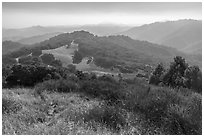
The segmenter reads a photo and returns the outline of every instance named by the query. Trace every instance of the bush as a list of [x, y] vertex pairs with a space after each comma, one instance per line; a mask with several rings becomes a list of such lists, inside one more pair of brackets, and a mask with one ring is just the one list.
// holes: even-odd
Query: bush
[[185, 82], [184, 84], [187, 88], [192, 89], [200, 93], [202, 92], [202, 74], [198, 66], [192, 66], [188, 67], [185, 71], [184, 78], [185, 76]]
[[33, 86], [38, 83], [43, 82], [44, 79], [49, 75], [50, 75], [50, 79], [56, 79], [60, 77], [59, 75], [57, 76], [59, 73], [57, 69], [53, 68], [43, 67], [45, 66], [26, 65], [13, 65], [11, 68], [11, 72], [6, 78], [7, 85], [10, 87], [17, 86], [17, 85], [22, 86]]
[[94, 108], [88, 111], [88, 113], [87, 113], [82, 116], [85, 122], [93, 121], [101, 123], [106, 125], [107, 127], [117, 131], [119, 131], [121, 126], [122, 127], [127, 126], [126, 117], [125, 119], [125, 114], [123, 114], [122, 110], [119, 108], [113, 106], [109, 106], [106, 104], [105, 104]]
[[31, 49], [24, 47], [20, 48], [19, 50], [9, 53], [9, 56], [12, 58], [17, 58], [22, 56], [26, 56], [32, 53]]
[[59, 60], [55, 60], [51, 62], [50, 65], [51, 65], [55, 67], [62, 67], [62, 62]]
[[165, 70], [162, 64], [158, 64], [154, 71], [153, 72], [149, 80], [149, 84], [151, 84], [158, 85], [162, 80], [162, 76], [165, 71]]
[[42, 59], [39, 57], [34, 57], [36, 56], [32, 57], [31, 64], [32, 65], [41, 65], [42, 63]]
[[21, 109], [22, 109], [22, 105], [14, 100], [13, 100], [9, 98], [2, 98], [2, 113], [4, 114], [15, 113]]
[[83, 57], [79, 51], [75, 51], [74, 54], [73, 58], [73, 62], [74, 64], [78, 64], [82, 61]]
[[168, 120], [166, 124], [169, 129], [172, 133], [173, 134], [181, 134], [192, 135], [201, 134], [202, 132], [202, 100], [200, 95], [196, 93], [193, 93], [186, 97], [185, 97], [187, 100], [186, 102], [182, 102], [184, 101], [184, 97], [183, 96], [180, 100], [182, 99], [183, 100], [179, 102], [181, 103], [174, 104], [172, 103], [169, 107]]
[[118, 69], [120, 69], [118, 70], [122, 73], [133, 73], [134, 71], [131, 67], [124, 65], [115, 65], [117, 66], [113, 66]]
[[149, 80], [149, 84], [152, 84], [157, 85], [161, 82], [160, 77], [153, 75], [151, 75]]
[[113, 102], [124, 97], [123, 96], [122, 86], [119, 86], [121, 85], [115, 83], [111, 83], [107, 81], [93, 80], [91, 81], [87, 80], [82, 82], [81, 81], [80, 87], [80, 91], [87, 94], [88, 95], [93, 97], [97, 97], [107, 100], [113, 101]]
[[89, 80], [96, 79], [96, 78], [93, 74], [85, 73], [82, 71], [78, 71], [78, 69], [75, 73], [75, 74], [79, 79], [79, 80], [83, 81], [84, 80]]
[[112, 83], [116, 83], [116, 81], [112, 76], [108, 75], [104, 75], [99, 77], [98, 76], [98, 80], [105, 81]]
[[7, 88], [7, 83], [6, 78], [10, 75], [12, 71], [11, 70], [11, 66], [7, 65], [2, 65], [2, 88]]
[[187, 68], [188, 68], [188, 64], [185, 61], [185, 59], [179, 56], [177, 56], [174, 58], [174, 62], [172, 62], [169, 69], [165, 75], [164, 75], [163, 79], [163, 83], [169, 86], [174, 87], [185, 87], [184, 84], [184, 73]]
[[179, 56], [177, 56], [174, 58], [174, 62], [171, 63], [169, 70], [168, 69], [164, 74], [165, 70], [162, 64], [160, 64], [156, 67], [149, 80], [149, 83], [152, 84], [157, 85], [162, 82], [162, 84], [175, 88], [179, 88], [182, 87], [192, 89], [199, 93], [203, 92], [202, 91], [202, 74], [198, 66], [189, 66], [185, 61], [185, 59]]
[[70, 65], [67, 65], [68, 70], [72, 73], [75, 73], [76, 71], [76, 66], [72, 64], [68, 64]]
[[148, 100], [144, 99], [146, 100], [142, 100], [145, 102], [141, 102], [140, 106], [139, 106], [143, 113], [145, 113], [146, 119], [150, 120], [149, 121], [154, 123], [155, 125], [160, 126], [161, 126], [163, 122], [162, 122], [166, 116], [167, 115], [167, 111], [169, 103], [166, 99], [159, 99], [153, 98]]
[[109, 68], [113, 67], [117, 65], [120, 65], [122, 63], [117, 61], [113, 59], [108, 58], [110, 59], [103, 57], [98, 57], [94, 59], [94, 63], [98, 66], [105, 68]]
[[202, 128], [202, 102], [201, 95], [192, 91], [192, 90], [186, 88], [174, 89], [169, 88], [165, 87], [161, 87], [151, 86], [149, 89], [143, 82], [139, 82], [134, 84], [130, 83], [132, 85], [128, 85], [125, 89], [125, 93], [127, 93], [124, 99], [123, 98], [121, 102], [116, 104], [122, 108], [120, 109], [125, 109], [136, 114], [142, 114], [144, 117], [145, 124], [143, 128], [149, 129], [153, 126], [157, 127], [164, 134], [201, 134]]
[[50, 65], [55, 59], [53, 55], [51, 54], [43, 54], [41, 57], [41, 58], [43, 62], [44, 63]]
[[30, 56], [26, 56], [19, 58], [19, 63], [24, 64], [31, 64], [31, 61], [32, 57]]
[[36, 85], [35, 88], [36, 92], [40, 94], [42, 92], [45, 90], [53, 92], [64, 92], [64, 93], [76, 91], [78, 90], [78, 86], [75, 82], [68, 80], [62, 79], [58, 79], [60, 80], [51, 80], [45, 81]]
[[17, 63], [16, 59], [11, 57], [7, 55], [3, 55], [2, 58], [2, 64], [6, 64], [5, 65], [7, 64], [12, 65]]
[[32, 56], [37, 56], [37, 57], [41, 55], [42, 54], [42, 50], [35, 48], [37, 49], [33, 49], [32, 52]]

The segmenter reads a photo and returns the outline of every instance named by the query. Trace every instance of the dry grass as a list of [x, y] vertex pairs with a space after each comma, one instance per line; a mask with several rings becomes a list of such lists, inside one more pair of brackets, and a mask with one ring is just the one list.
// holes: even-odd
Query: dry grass
[[[82, 95], [71, 93], [65, 93], [67, 94], [60, 93], [46, 94], [46, 99], [47, 100], [43, 101], [39, 98], [34, 96], [34, 91], [31, 89], [15, 89], [11, 90], [7, 89], [3, 89], [3, 99], [8, 98], [16, 102], [20, 102], [23, 107], [19, 110], [15, 112], [11, 112], [3, 115], [3, 127], [2, 125], [3, 134], [56, 134], [111, 134], [115, 134], [107, 128], [102, 124], [93, 121], [89, 122], [84, 122], [81, 116], [85, 113], [97, 106], [100, 102], [99, 100], [95, 99], [90, 100]], [[51, 103], [58, 104], [52, 116], [48, 115], [49, 108]]]
[[[84, 134], [89, 135], [106, 134], [123, 134], [127, 135], [138, 134], [198, 134], [202, 134], [202, 105], [201, 107], [202, 98], [201, 94], [195, 93], [186, 89], [181, 89], [177, 90], [164, 87], [149, 86], [136, 80], [126, 85], [125, 90], [117, 90], [122, 96], [117, 96], [117, 100], [112, 102], [100, 97], [107, 92], [95, 93], [95, 92], [94, 86], [87, 88], [79, 88], [79, 91], [75, 92], [51, 92], [44, 89], [40, 97], [34, 89], [26, 89], [22, 88], [12, 89], [3, 89], [2, 93], [3, 95], [3, 105], [5, 106], [5, 110], [3, 114], [3, 127], [2, 125], [3, 134], [24, 134], [32, 135], [34, 134], [47, 135]], [[106, 89], [102, 85], [101, 90]], [[96, 96], [89, 96], [94, 93]], [[97, 90], [100, 87], [96, 86]], [[113, 90], [114, 88], [109, 88]]]

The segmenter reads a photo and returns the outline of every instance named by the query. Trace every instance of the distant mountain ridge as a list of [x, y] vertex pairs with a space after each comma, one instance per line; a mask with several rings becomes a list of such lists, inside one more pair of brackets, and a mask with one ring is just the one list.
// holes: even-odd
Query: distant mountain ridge
[[34, 44], [48, 39], [62, 33], [63, 32], [55, 32], [53, 33], [48, 33], [41, 35], [34, 36], [26, 38], [21, 39], [16, 42], [18, 42], [24, 44]]
[[[54, 49], [61, 47], [65, 45], [69, 45], [73, 40], [80, 46], [78, 51], [81, 56], [85, 57], [89, 56], [94, 57], [95, 61], [96, 61], [96, 65], [102, 65], [106, 64], [106, 66], [110, 66], [120, 64], [118, 65], [125, 64], [132, 67], [136, 65], [139, 66], [144, 66], [147, 64], [155, 65], [160, 62], [167, 63], [171, 61], [173, 57], [178, 56], [176, 55], [182, 56], [188, 60], [191, 64], [195, 64], [201, 66], [202, 63], [198, 60], [190, 56], [176, 50], [176, 49], [152, 43], [146, 41], [134, 40], [127, 36], [98, 36], [90, 33], [86, 31], [77, 31], [70, 33], [66, 33], [60, 34], [42, 42], [30, 45], [23, 45], [30, 49], [37, 48], [41, 50]], [[7, 48], [7, 43], [3, 43], [3, 48]], [[31, 54], [28, 51], [27, 53]]]
[[157, 22], [150, 24], [143, 25], [138, 27], [131, 28], [126, 26], [117, 26], [105, 24], [95, 25], [73, 26], [72, 27], [62, 26], [49, 27], [35, 26], [27, 28], [19, 29], [3, 29], [3, 40], [10, 40], [24, 44], [33, 44], [38, 43], [53, 37], [58, 34], [68, 32], [72, 32], [78, 30], [84, 30], [92, 33], [99, 36], [110, 35], [114, 34], [117, 35], [124, 35], [129, 36], [134, 39], [139, 40], [149, 41], [149, 42], [178, 49], [180, 51], [191, 54], [197, 54], [202, 55], [202, 21], [192, 20], [179, 20], [177, 21]]
[[[2, 39], [3, 41], [8, 40], [24, 42], [24, 39], [26, 42], [27, 43], [32, 43], [33, 45], [32, 38], [35, 37], [39, 37], [39, 40], [40, 40], [40, 36], [47, 35], [55, 33], [59, 33], [71, 32], [79, 30], [85, 30], [90, 32], [96, 35], [108, 35], [122, 31], [126, 30], [131, 27], [127, 26], [107, 24], [99, 24], [97, 25], [93, 25], [75, 26], [52, 26], [48, 27], [38, 26], [34, 26], [25, 28], [15, 29], [3, 29], [2, 32]], [[37, 42], [41, 42], [41, 41], [37, 41]], [[49, 38], [51, 38], [50, 36]], [[26, 38], [27, 40], [25, 40]], [[32, 41], [29, 41], [30, 40]]]
[[[180, 20], [176, 21], [158, 22], [155, 23], [149, 24], [148, 24], [137, 27], [132, 28], [126, 31], [118, 33], [119, 34], [130, 36], [131, 38], [140, 40], [144, 40], [155, 43], [175, 48], [183, 52], [188, 53], [197, 54], [201, 54], [202, 52], [202, 21], [194, 20]], [[196, 50], [195, 51], [194, 46], [196, 46]]]
[[2, 44], [2, 55], [3, 55], [19, 50], [19, 49], [24, 47], [28, 47], [28, 46], [17, 42], [9, 41], [3, 41]]

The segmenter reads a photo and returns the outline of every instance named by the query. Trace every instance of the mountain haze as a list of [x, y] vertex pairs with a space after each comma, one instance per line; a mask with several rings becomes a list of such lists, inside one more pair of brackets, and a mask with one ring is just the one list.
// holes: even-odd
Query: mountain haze
[[2, 44], [2, 55], [7, 54], [11, 52], [13, 52], [19, 50], [19, 49], [24, 47], [28, 47], [28, 46], [17, 42], [9, 41], [3, 41]]
[[[132, 28], [126, 31], [119, 33], [120, 34], [126, 35], [131, 37], [131, 38], [140, 40], [144, 40], [155, 43], [175, 48], [183, 52], [195, 54], [201, 54], [202, 50], [202, 21], [192, 20], [180, 20], [176, 21], [158, 22], [155, 23], [149, 24], [148, 24], [137, 27]], [[193, 48], [196, 46], [196, 49]]]
[[49, 33], [41, 35], [34, 36], [26, 38], [21, 39], [16, 42], [18, 42], [24, 44], [33, 44], [46, 40], [59, 34], [63, 32], [56, 32], [54, 33]]
[[97, 25], [92, 25], [74, 26], [52, 26], [48, 27], [40, 26], [34, 26], [26, 28], [14, 29], [3, 29], [2, 34], [2, 39], [3, 41], [8, 40], [17, 41], [24, 44], [34, 44], [34, 42], [40, 42], [48, 38], [51, 38], [55, 33], [59, 34], [60, 33], [71, 32], [79, 30], [85, 30], [90, 32], [96, 35], [100, 35], [100, 36], [104, 35], [108, 35], [122, 31], [124, 31], [130, 28], [129, 26], [118, 25], [108, 24], [99, 24]]

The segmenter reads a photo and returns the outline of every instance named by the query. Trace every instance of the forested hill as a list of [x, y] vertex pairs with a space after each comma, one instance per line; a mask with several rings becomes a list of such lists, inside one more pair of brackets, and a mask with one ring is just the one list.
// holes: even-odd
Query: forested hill
[[9, 53], [12, 52], [16, 51], [23, 47], [27, 47], [28, 46], [17, 42], [9, 41], [3, 41], [2, 44], [2, 54], [4, 55]]
[[[25, 48], [16, 51], [8, 54], [7, 57], [14, 58], [32, 53], [35, 50], [39, 50], [54, 49], [65, 45], [69, 45], [74, 40], [79, 46], [78, 53], [83, 57], [89, 56], [93, 56], [96, 63], [97, 64], [104, 67], [112, 67], [108, 65], [110, 64], [115, 65], [119, 65], [124, 64], [131, 67], [136, 66], [147, 65], [145, 64], [155, 65], [160, 62], [167, 63], [175, 56], [181, 56], [185, 58], [191, 64], [201, 66], [202, 62], [198, 59], [187, 55], [172, 48], [166, 47], [156, 44], [151, 43], [146, 41], [134, 40], [129, 37], [125, 36], [106, 36], [100, 37], [92, 34], [86, 31], [76, 31], [71, 33], [65, 33], [61, 34], [39, 43], [27, 46], [25, 44]], [[3, 42], [3, 48], [7, 48], [6, 42]]]

